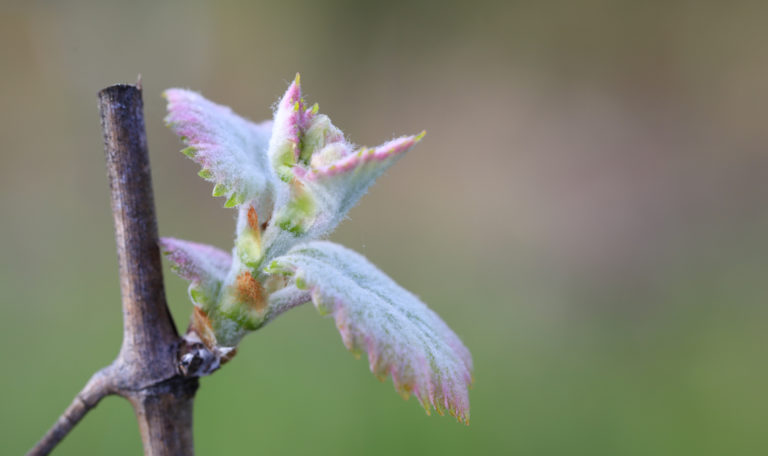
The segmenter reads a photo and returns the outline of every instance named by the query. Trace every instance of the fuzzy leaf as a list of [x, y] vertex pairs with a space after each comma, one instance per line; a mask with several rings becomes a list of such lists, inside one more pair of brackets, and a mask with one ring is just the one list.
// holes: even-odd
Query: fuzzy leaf
[[274, 115], [274, 126], [269, 142], [268, 155], [273, 168], [281, 180], [289, 183], [293, 176], [290, 171], [291, 167], [295, 165], [300, 157], [303, 132], [308, 117], [312, 115], [311, 111], [307, 112], [301, 93], [299, 74], [291, 84], [277, 105]]
[[322, 149], [312, 155], [311, 163], [306, 166], [299, 164], [291, 169], [295, 177], [291, 184], [290, 199], [278, 208], [265, 235], [267, 247], [267, 261], [282, 254], [292, 246], [302, 241], [319, 238], [333, 231], [351, 209], [367, 191], [370, 186], [394, 163], [423, 138], [425, 132], [418, 135], [406, 136], [389, 141], [372, 149], [362, 148], [350, 153], [352, 146], [343, 140], [326, 144]]
[[333, 230], [379, 176], [401, 156], [425, 135], [400, 137], [374, 148], [357, 148], [346, 140], [341, 130], [334, 126], [326, 115], [320, 114], [317, 104], [307, 107], [302, 95], [298, 74], [277, 105], [274, 116], [274, 125], [268, 153], [273, 169], [284, 185], [279, 186], [274, 210], [264, 236], [266, 261], [284, 253], [291, 247], [301, 242], [324, 236]]
[[311, 301], [311, 296], [309, 292], [292, 285], [276, 291], [270, 294], [268, 300], [268, 306], [265, 318], [265, 324], [284, 312], [293, 308]]
[[316, 241], [295, 246], [287, 254], [272, 261], [265, 272], [286, 276], [294, 282], [290, 286], [310, 291], [313, 303], [321, 313], [333, 315], [345, 345], [354, 353], [367, 350], [371, 372], [382, 379], [391, 374], [396, 389], [406, 397], [411, 392], [416, 395], [427, 411], [433, 406], [441, 415], [446, 410], [460, 421], [469, 422], [468, 388], [471, 383], [472, 360], [469, 352], [452, 330], [432, 311], [415, 296], [399, 286], [362, 256], [337, 244], [325, 241]]
[[[376, 179], [380, 176], [406, 152], [422, 139], [425, 133], [397, 138], [374, 148], [361, 148], [354, 152], [348, 153], [336, 143], [329, 144], [313, 157], [313, 163], [308, 169], [298, 166], [294, 168], [294, 173], [303, 184], [306, 193], [317, 201], [317, 218], [309, 230], [312, 237], [322, 236], [332, 231], [341, 222], [348, 212], [366, 192]], [[331, 155], [332, 159], [325, 159], [325, 153]]]
[[171, 238], [161, 238], [160, 243], [161, 248], [171, 262], [173, 271], [181, 277], [190, 281], [189, 294], [192, 301], [207, 311], [214, 305], [220, 289], [232, 262], [230, 254], [212, 246]]
[[254, 199], [259, 209], [268, 207], [273, 197], [275, 176], [268, 163], [267, 149], [272, 129], [272, 121], [255, 124], [233, 113], [230, 108], [213, 103], [195, 92], [182, 89], [168, 89], [164, 94], [168, 102], [168, 113], [166, 121], [176, 134], [180, 136], [187, 147], [181, 151], [203, 167], [199, 175], [205, 179], [215, 183], [213, 196], [226, 196], [226, 207], [232, 207]]

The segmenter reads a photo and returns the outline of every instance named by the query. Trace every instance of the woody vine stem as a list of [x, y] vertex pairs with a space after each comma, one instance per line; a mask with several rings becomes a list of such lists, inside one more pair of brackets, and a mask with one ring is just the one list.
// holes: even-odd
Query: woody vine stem
[[182, 354], [194, 353], [197, 348], [191, 347], [180, 337], [167, 307], [164, 290], [147, 144], [143, 114], [142, 90], [139, 82], [137, 86], [122, 84], [108, 87], [99, 92], [99, 104], [104, 141], [119, 264], [124, 326], [122, 347], [116, 359], [109, 365], [95, 374], [48, 432], [30, 451], [28, 455], [47, 455], [101, 399], [108, 395], [118, 395], [128, 400], [134, 408], [146, 455], [193, 455], [192, 413], [193, 399], [198, 386], [198, 378], [179, 369], [179, 361]]
[[[332, 316], [345, 346], [355, 354], [367, 351], [370, 371], [382, 380], [391, 375], [395, 389], [404, 397], [414, 394], [426, 412], [449, 413], [462, 423], [469, 423], [468, 389], [472, 382], [472, 356], [455, 332], [417, 297], [401, 287], [360, 254], [322, 238], [332, 231], [378, 177], [424, 137], [424, 133], [398, 137], [373, 148], [354, 146], [318, 107], [305, 104], [298, 73], [275, 108], [273, 120], [255, 124], [189, 90], [169, 89], [163, 94], [168, 102], [167, 123], [187, 146], [181, 151], [204, 167], [198, 175], [214, 183], [213, 196], [227, 196], [225, 207], [237, 207], [238, 215], [235, 244], [231, 254], [214, 247], [173, 238], [158, 239], [140, 86], [118, 85], [101, 90], [99, 97], [120, 272], [124, 322], [123, 346], [114, 362], [96, 374], [30, 455], [47, 454], [103, 396], [114, 394], [128, 399], [135, 409], [146, 455], [192, 455], [192, 404], [200, 376], [210, 374], [234, 356], [240, 340], [291, 308], [311, 302], [321, 315]], [[165, 302], [159, 244], [163, 249], [177, 274], [190, 282], [189, 295], [194, 304], [192, 321], [186, 335], [180, 337]]]

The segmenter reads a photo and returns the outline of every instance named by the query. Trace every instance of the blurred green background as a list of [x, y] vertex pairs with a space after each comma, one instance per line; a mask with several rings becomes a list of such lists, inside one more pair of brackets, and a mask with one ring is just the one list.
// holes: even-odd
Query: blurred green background
[[[270, 117], [270, 107], [299, 70], [308, 100], [317, 102], [356, 143], [374, 145], [399, 134], [429, 131], [425, 140], [381, 180], [331, 238], [361, 252], [435, 309], [470, 347], [476, 364], [471, 426], [465, 427], [446, 417], [427, 417], [414, 400], [404, 401], [345, 351], [332, 322], [305, 305], [245, 339], [234, 362], [202, 382], [195, 408], [197, 454], [318, 455], [364, 454], [679, 455], [768, 455], [768, 305], [768, 85], [768, 2], [588, 1], [530, 2], [282, 1], [259, 2], [13, 2], [0, 5], [0, 281], [3, 316], [0, 320], [0, 454], [22, 454], [44, 433], [94, 371], [112, 361], [122, 336], [118, 275], [95, 94], [104, 86], [142, 78], [160, 233], [231, 248], [234, 215], [196, 174], [198, 167], [178, 153], [182, 145], [164, 125], [163, 88], [190, 87], [256, 121]], [[140, 454], [140, 439], [129, 404], [107, 397], [60, 446], [57, 455]], [[185, 283], [166, 270], [167, 294], [178, 324], [185, 327], [190, 310]]]

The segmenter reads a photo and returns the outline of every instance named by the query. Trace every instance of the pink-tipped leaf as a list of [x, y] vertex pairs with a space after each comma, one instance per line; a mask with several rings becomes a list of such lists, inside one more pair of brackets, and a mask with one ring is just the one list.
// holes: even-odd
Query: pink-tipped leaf
[[273, 274], [284, 274], [292, 280], [295, 287], [308, 290], [314, 304], [321, 313], [333, 315], [345, 346], [354, 353], [367, 351], [371, 371], [379, 378], [392, 377], [396, 390], [404, 395], [415, 394], [428, 412], [432, 407], [440, 414], [447, 412], [463, 422], [469, 421], [468, 389], [472, 380], [472, 360], [469, 352], [455, 333], [431, 310], [414, 295], [402, 288], [362, 256], [337, 244], [325, 241], [315, 241], [295, 246], [286, 255], [276, 258], [266, 270]]
[[182, 89], [168, 89], [164, 94], [168, 104], [167, 124], [179, 135], [187, 146], [182, 151], [201, 166], [200, 176], [215, 183], [213, 195], [227, 197], [225, 206], [232, 207], [250, 201], [260, 208], [268, 207], [273, 197], [275, 176], [268, 163], [267, 151], [272, 129], [272, 121], [256, 124], [237, 115], [230, 108], [213, 103], [195, 92]]
[[276, 213], [266, 234], [267, 243], [269, 247], [267, 258], [271, 259], [283, 253], [293, 245], [304, 240], [314, 239], [324, 236], [333, 231], [351, 209], [382, 174], [418, 142], [422, 139], [425, 133], [417, 135], [405, 136], [394, 139], [374, 148], [361, 148], [354, 151], [351, 145], [342, 140], [328, 143], [313, 154], [308, 164], [298, 164], [292, 168], [294, 179], [289, 199], [285, 204], [275, 209]]
[[288, 192], [280, 197], [266, 235], [269, 254], [268, 259], [285, 252], [291, 246], [301, 241], [323, 236], [332, 231], [380, 175], [400, 157], [423, 137], [424, 133], [414, 136], [405, 136], [387, 142], [375, 148], [357, 148], [346, 140], [341, 130], [334, 126], [326, 115], [319, 113], [317, 105], [308, 108], [303, 98], [298, 74], [276, 106], [273, 131], [269, 149], [270, 160], [277, 175], [286, 183]]
[[274, 114], [274, 127], [269, 141], [268, 154], [272, 167], [281, 180], [289, 183], [292, 177], [290, 169], [298, 162], [301, 155], [301, 144], [303, 135], [307, 122], [313, 114], [311, 110], [307, 111], [302, 97], [299, 74], [290, 85], [276, 107]]
[[161, 248], [170, 262], [172, 270], [181, 277], [190, 282], [189, 291], [190, 299], [207, 312], [214, 305], [219, 293], [222, 284], [232, 263], [232, 259], [230, 254], [212, 246], [168, 237], [163, 237], [160, 241]]
[[[347, 213], [367, 191], [370, 186], [392, 165], [424, 137], [424, 133], [417, 135], [405, 136], [391, 140], [374, 148], [361, 148], [349, 153], [339, 154], [337, 147], [333, 143], [327, 146], [317, 154], [314, 166], [293, 168], [298, 179], [303, 182], [308, 194], [313, 196], [318, 203], [318, 217], [310, 229], [312, 237], [322, 236], [332, 231], [343, 220]], [[329, 151], [334, 155], [332, 160], [324, 160], [323, 154]]]

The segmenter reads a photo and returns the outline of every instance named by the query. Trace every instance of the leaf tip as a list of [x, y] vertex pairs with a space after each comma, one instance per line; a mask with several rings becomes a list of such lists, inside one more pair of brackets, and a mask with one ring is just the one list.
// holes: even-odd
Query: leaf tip
[[224, 196], [228, 193], [229, 189], [226, 185], [221, 183], [216, 183], [212, 191], [212, 196], [217, 197]]
[[244, 195], [243, 194], [238, 192], [234, 192], [228, 199], [225, 203], [224, 206], [226, 208], [231, 208], [239, 205], [243, 203], [245, 199]]

